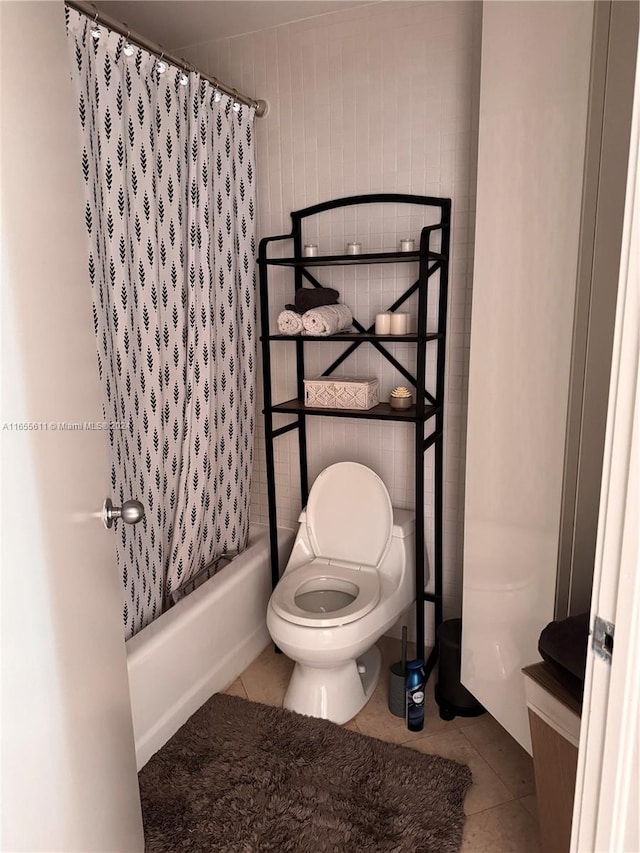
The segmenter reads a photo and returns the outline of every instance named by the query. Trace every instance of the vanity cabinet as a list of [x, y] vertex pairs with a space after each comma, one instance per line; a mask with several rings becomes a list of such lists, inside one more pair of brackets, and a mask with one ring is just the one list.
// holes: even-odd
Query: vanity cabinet
[[[425, 640], [424, 602], [433, 603], [436, 630], [442, 619], [443, 473], [443, 453], [445, 352], [450, 241], [451, 199], [401, 194], [371, 194], [333, 200], [291, 213], [292, 227], [290, 234], [263, 238], [259, 245], [260, 305], [267, 481], [272, 581], [274, 588], [280, 577], [276, 514], [277, 496], [274, 457], [274, 440], [291, 431], [296, 431], [299, 457], [301, 507], [306, 506], [309, 490], [307, 455], [307, 417], [332, 417], [409, 423], [414, 425], [415, 511], [416, 634], [417, 648], [424, 656]], [[304, 286], [321, 287], [322, 271], [329, 267], [352, 267], [365, 264], [413, 264], [416, 269], [416, 280], [386, 309], [391, 312], [401, 309], [413, 294], [417, 295], [416, 330], [404, 335], [375, 334], [375, 325], [364, 326], [354, 315], [352, 331], [322, 337], [282, 335], [270, 327], [270, 294], [274, 268], [290, 268], [293, 289], [297, 291]], [[372, 346], [394, 367], [403, 383], [411, 387], [416, 402], [409, 409], [397, 410], [384, 401], [369, 409], [311, 408], [304, 405], [304, 378], [312, 378], [305, 374], [305, 348], [337, 341], [346, 344], [344, 351], [323, 369], [322, 376], [330, 376], [361, 346]], [[337, 209], [371, 204], [384, 205], [421, 205], [425, 210], [425, 221], [435, 220], [421, 228], [418, 248], [413, 251], [366, 251], [360, 254], [303, 255], [303, 239], [312, 218]], [[295, 349], [297, 394], [294, 399], [272, 400], [272, 349], [274, 342], [287, 342]], [[432, 445], [434, 449], [433, 554], [429, 554], [434, 576], [433, 592], [425, 592], [425, 453]], [[394, 354], [394, 345], [401, 343], [413, 345], [412, 370], [407, 369]], [[436, 347], [435, 369], [428, 378], [426, 369], [428, 347]], [[436, 638], [427, 661], [427, 671], [431, 671], [437, 658]], [[282, 426], [274, 427], [275, 415], [290, 415], [292, 420]], [[431, 287], [431, 305], [437, 305], [434, 317], [428, 317], [428, 293]], [[389, 239], [397, 244], [401, 235], [394, 235]], [[275, 255], [274, 250], [288, 253]]]

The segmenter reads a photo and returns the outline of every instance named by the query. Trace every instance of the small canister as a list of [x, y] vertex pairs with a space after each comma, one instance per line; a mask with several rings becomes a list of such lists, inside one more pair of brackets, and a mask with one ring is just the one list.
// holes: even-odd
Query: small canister
[[405, 668], [403, 662], [399, 661], [390, 666], [389, 670], [388, 691], [388, 707], [390, 712], [394, 715], [401, 718], [406, 716]]
[[406, 699], [406, 718], [407, 728], [411, 731], [422, 731], [424, 724], [425, 684], [424, 662], [421, 658], [407, 662], [405, 683]]
[[309, 257], [318, 256], [318, 245], [313, 243], [304, 244], [303, 251], [303, 256]]
[[362, 250], [362, 244], [359, 242], [349, 242], [346, 247], [346, 254], [351, 255], [356, 255], [361, 254]]

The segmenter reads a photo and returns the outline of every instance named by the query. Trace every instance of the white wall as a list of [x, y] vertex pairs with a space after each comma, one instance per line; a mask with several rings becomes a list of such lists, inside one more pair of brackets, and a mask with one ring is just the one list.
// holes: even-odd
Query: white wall
[[484, 5], [478, 165], [478, 190], [469, 397], [465, 523], [463, 683], [522, 744], [530, 742], [520, 667], [537, 660], [537, 642], [541, 629], [553, 618], [573, 319], [578, 254], [593, 10], [592, 2], [550, 3], [509, 2]]
[[17, 2], [2, 4], [2, 424], [2, 792], [2, 850], [12, 851], [132, 853], [143, 849], [143, 842], [121, 614], [121, 590], [115, 567], [113, 540], [95, 516], [108, 492], [105, 433], [44, 429], [28, 432], [16, 425], [102, 421], [86, 262], [87, 257], [78, 124], [71, 87], [62, 2]]
[[[269, 116], [257, 120], [259, 236], [285, 233], [290, 227], [289, 211], [332, 198], [368, 192], [401, 192], [453, 197], [453, 235], [446, 398], [444, 591], [446, 611], [458, 612], [461, 568], [466, 386], [473, 245], [476, 134], [481, 4], [460, 2], [385, 2], [201, 45], [181, 51], [193, 64], [243, 91], [270, 101]], [[372, 466], [384, 480], [397, 507], [413, 505], [412, 431], [409, 426], [318, 418], [308, 420], [311, 481], [327, 464], [348, 458]], [[328, 219], [312, 237], [323, 245], [337, 250], [356, 237], [367, 246], [394, 246], [399, 236], [418, 236], [422, 218], [412, 212], [384, 213]], [[336, 274], [332, 282], [362, 322], [367, 323], [409, 284], [407, 269], [380, 267], [359, 270]], [[294, 525], [300, 506], [295, 432], [277, 440], [276, 455], [280, 523]], [[370, 349], [361, 346], [356, 359], [347, 360], [341, 375], [379, 376], [384, 395], [404, 380]], [[295, 397], [292, 348], [285, 344], [274, 349], [274, 401]], [[263, 431], [260, 418], [251, 512], [257, 520], [267, 521]], [[316, 345], [309, 357], [308, 376], [319, 373], [343, 346]], [[272, 301], [273, 315], [292, 297], [292, 279], [281, 276]], [[410, 365], [410, 348], [396, 347], [400, 360]], [[426, 494], [427, 513], [433, 498]], [[427, 483], [433, 461], [428, 459]]]

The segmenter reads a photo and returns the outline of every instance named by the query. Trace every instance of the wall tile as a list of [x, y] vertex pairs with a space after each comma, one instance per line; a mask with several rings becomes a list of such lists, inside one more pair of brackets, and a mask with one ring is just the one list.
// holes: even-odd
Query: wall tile
[[[445, 398], [444, 582], [446, 615], [457, 615], [460, 605], [466, 409], [473, 249], [481, 4], [472, 2], [401, 2], [394, 0], [337, 12], [231, 39], [212, 41], [182, 52], [190, 61], [238, 88], [270, 101], [269, 117], [257, 121], [259, 237], [287, 232], [290, 211], [331, 198], [358, 193], [397, 191], [453, 197], [453, 259], [450, 268], [448, 362]], [[395, 506], [413, 506], [412, 430], [407, 426], [310, 417], [308, 427], [310, 481], [328, 464], [348, 458], [376, 469], [386, 483]], [[356, 237], [371, 248], [393, 247], [401, 236], [418, 236], [423, 214], [388, 208], [320, 217], [310, 238], [335, 251]], [[391, 266], [328, 271], [327, 282], [341, 290], [342, 298], [363, 322], [370, 322], [409, 284], [409, 270]], [[300, 510], [298, 456], [294, 432], [277, 440], [278, 522], [293, 528]], [[378, 376], [384, 396], [403, 378], [372, 350], [362, 347], [345, 365], [344, 374]], [[274, 400], [295, 397], [293, 347], [284, 343], [273, 349], [272, 392]], [[252, 517], [267, 521], [264, 439], [260, 417], [252, 498]], [[308, 376], [318, 373], [345, 348], [338, 344], [307, 346]], [[292, 298], [292, 284], [285, 270], [275, 277], [269, 313], [273, 324], [282, 305]], [[432, 543], [433, 494], [429, 485], [425, 496], [428, 543]], [[411, 364], [411, 348], [394, 345], [399, 361]], [[433, 468], [433, 454], [426, 454], [427, 483]], [[431, 354], [426, 368], [432, 376], [436, 367]], [[428, 307], [435, 316], [434, 298]]]

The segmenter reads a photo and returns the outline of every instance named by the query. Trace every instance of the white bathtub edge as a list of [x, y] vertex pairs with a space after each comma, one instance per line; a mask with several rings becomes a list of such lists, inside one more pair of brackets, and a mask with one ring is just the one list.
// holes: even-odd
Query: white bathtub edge
[[[266, 647], [270, 640], [266, 625], [266, 608], [271, 591], [268, 532], [264, 525], [253, 524], [250, 546], [235, 561], [126, 643], [131, 703], [138, 770], [142, 768], [154, 753], [215, 693], [226, 689]], [[281, 563], [288, 555], [293, 539], [293, 531], [279, 528], [278, 535]]]
[[240, 649], [230, 651], [223, 662], [211, 668], [190, 692], [186, 693], [158, 719], [157, 723], [135, 739], [137, 769], [140, 770], [149, 760], [208, 699], [213, 695], [226, 689], [238, 676], [266, 647], [270, 640], [266, 625], [259, 627], [242, 645]]

